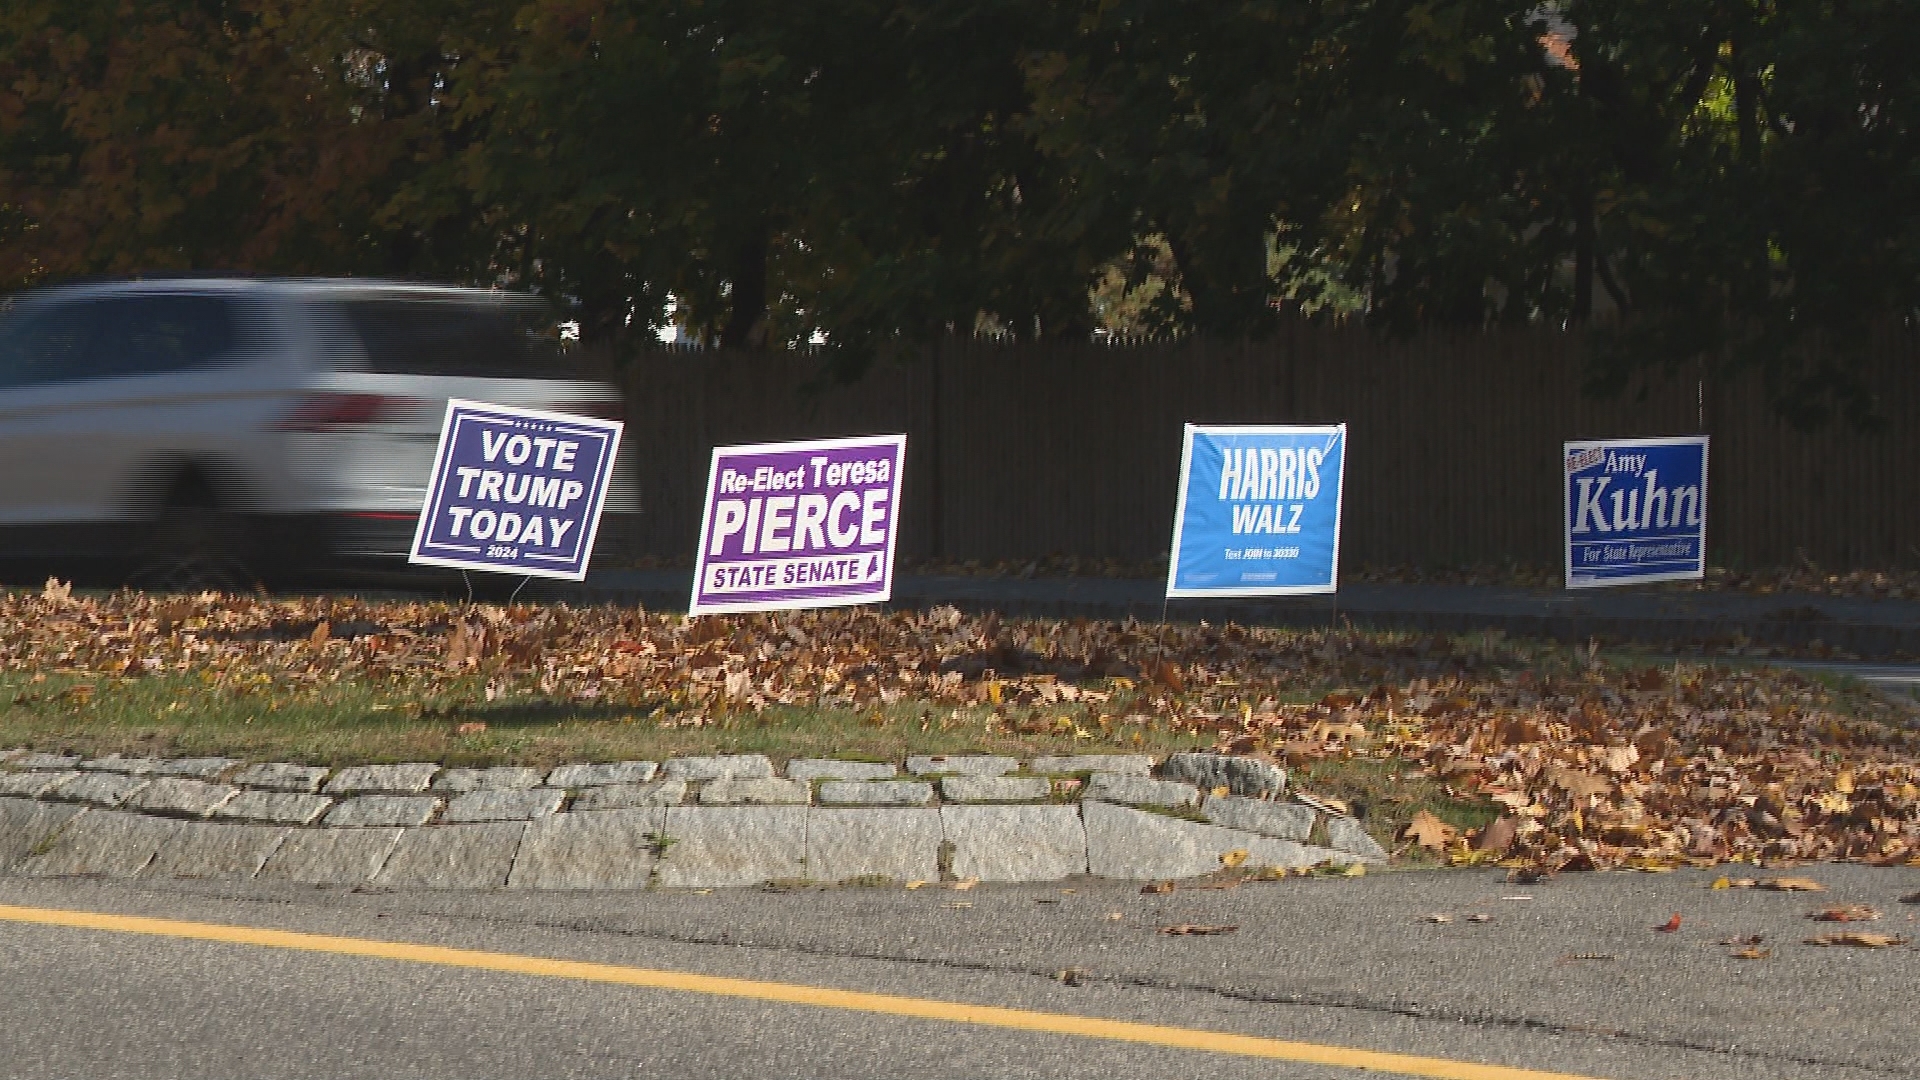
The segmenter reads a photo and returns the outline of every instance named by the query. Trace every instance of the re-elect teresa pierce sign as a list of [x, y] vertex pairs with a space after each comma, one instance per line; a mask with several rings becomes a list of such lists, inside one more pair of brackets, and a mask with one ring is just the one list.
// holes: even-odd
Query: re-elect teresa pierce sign
[[1172, 597], [1299, 595], [1336, 592], [1342, 484], [1346, 427], [1340, 426], [1186, 426], [1166, 595]]
[[702, 520], [690, 615], [848, 605], [890, 600], [905, 435], [878, 436], [714, 448]]
[[1564, 451], [1564, 501], [1567, 588], [1574, 588], [1703, 578], [1707, 501], [1707, 437], [1567, 442]]
[[623, 425], [619, 422], [455, 399], [449, 402], [409, 561], [420, 564], [583, 581], [609, 484]]

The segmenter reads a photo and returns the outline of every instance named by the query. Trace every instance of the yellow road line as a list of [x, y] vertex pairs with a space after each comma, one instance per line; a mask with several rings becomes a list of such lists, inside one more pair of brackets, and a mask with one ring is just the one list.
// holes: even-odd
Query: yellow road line
[[0, 905], [1, 921], [343, 955], [702, 994], [998, 1028], [1355, 1069], [1439, 1080], [1591, 1080], [1573, 1075], [1436, 1058], [1090, 1017], [672, 971], [269, 929], [90, 912]]

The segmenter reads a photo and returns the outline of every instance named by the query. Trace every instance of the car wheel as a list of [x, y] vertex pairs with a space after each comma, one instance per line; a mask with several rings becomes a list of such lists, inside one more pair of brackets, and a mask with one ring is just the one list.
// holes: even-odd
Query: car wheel
[[191, 477], [174, 487], [163, 506], [149, 523], [148, 540], [140, 565], [127, 582], [134, 587], [160, 591], [216, 591], [234, 593], [251, 591], [260, 587], [256, 530], [248, 517], [221, 504], [205, 483]]

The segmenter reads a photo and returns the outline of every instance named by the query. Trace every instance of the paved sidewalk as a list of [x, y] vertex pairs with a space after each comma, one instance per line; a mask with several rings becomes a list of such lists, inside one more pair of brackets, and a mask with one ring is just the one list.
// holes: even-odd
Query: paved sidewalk
[[[1806, 594], [1757, 595], [1735, 592], [1677, 592], [1634, 588], [1574, 591], [1492, 586], [1354, 584], [1329, 597], [1258, 601], [1163, 600], [1160, 580], [1094, 578], [1032, 578], [905, 575], [896, 580], [895, 605], [909, 607], [950, 604], [966, 610], [1041, 617], [1159, 620], [1237, 622], [1248, 625], [1321, 626], [1350, 622], [1355, 626], [1459, 632], [1488, 630], [1573, 641], [1633, 642], [1653, 647], [1724, 643], [1740, 637], [1753, 646], [1805, 648], [1817, 642], [1866, 659], [1920, 658], [1920, 602], [1845, 598]], [[607, 570], [594, 572], [583, 586], [548, 588], [545, 594], [599, 601], [638, 602], [660, 610], [685, 610], [691, 583], [689, 570]]]

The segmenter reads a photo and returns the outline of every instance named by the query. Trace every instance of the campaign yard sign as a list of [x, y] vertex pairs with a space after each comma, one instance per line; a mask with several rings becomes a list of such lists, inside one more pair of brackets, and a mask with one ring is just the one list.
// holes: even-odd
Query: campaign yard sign
[[1707, 500], [1707, 436], [1690, 437], [1566, 442], [1564, 450], [1564, 506], [1566, 549], [1566, 584], [1569, 589], [1704, 577]]
[[876, 436], [723, 447], [713, 449], [689, 611], [692, 615], [850, 605], [890, 600], [906, 435]]
[[1166, 594], [1169, 598], [1219, 596], [1264, 596], [1336, 592], [1346, 426], [1188, 426], [1185, 433]]
[[611, 478], [623, 424], [613, 421], [452, 398], [448, 405], [409, 561], [418, 564], [583, 581]]

